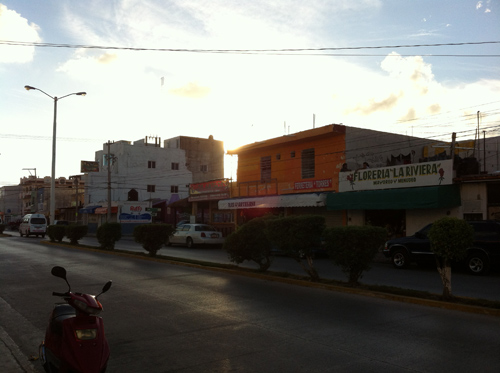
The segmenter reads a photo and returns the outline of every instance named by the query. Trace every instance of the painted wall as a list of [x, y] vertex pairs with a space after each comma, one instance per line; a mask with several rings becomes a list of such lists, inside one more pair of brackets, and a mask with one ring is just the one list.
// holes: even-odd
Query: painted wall
[[[343, 162], [345, 138], [345, 126], [330, 125], [247, 145], [234, 151], [233, 154], [238, 154], [238, 165], [237, 178], [239, 187], [233, 190], [233, 197], [274, 194], [289, 194], [338, 190], [338, 172]], [[302, 178], [302, 150], [314, 148], [314, 177]], [[270, 157], [271, 171], [271, 179], [263, 182], [261, 172], [261, 161], [262, 157]]]
[[392, 157], [397, 157], [401, 155], [407, 156], [411, 159], [412, 163], [418, 163], [423, 156], [424, 147], [429, 144], [429, 140], [426, 139], [389, 133], [352, 127], [346, 127], [345, 161], [351, 171], [362, 168], [363, 162], [367, 162], [371, 168], [384, 167], [388, 166], [388, 161], [391, 161]]

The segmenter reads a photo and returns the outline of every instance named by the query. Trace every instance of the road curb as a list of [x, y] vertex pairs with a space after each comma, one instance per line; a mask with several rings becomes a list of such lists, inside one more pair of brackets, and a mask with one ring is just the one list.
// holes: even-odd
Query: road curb
[[364, 289], [314, 282], [300, 279], [296, 279], [238, 269], [224, 268], [214, 266], [210, 266], [210, 263], [203, 264], [191, 263], [186, 261], [178, 260], [162, 257], [153, 257], [125, 252], [121, 250], [102, 250], [98, 248], [91, 248], [87, 246], [76, 246], [70, 244], [46, 241], [41, 241], [41, 243], [51, 245], [83, 250], [88, 250], [106, 254], [130, 257], [146, 260], [209, 270], [249, 277], [301, 286], [366, 296], [389, 300], [451, 310], [500, 317], [500, 309], [496, 309], [450, 302], [413, 297], [387, 293]]

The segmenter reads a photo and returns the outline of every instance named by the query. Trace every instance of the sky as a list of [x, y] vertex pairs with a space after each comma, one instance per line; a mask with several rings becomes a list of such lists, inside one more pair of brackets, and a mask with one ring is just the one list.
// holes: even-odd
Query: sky
[[[18, 184], [21, 178], [36, 174], [40, 178], [51, 174], [54, 100], [47, 96], [62, 97], [57, 104], [57, 137], [56, 178], [80, 174], [80, 160], [92, 161], [107, 141], [134, 141], [151, 136], [166, 139], [179, 136], [210, 137], [223, 141], [226, 150], [259, 141], [334, 123], [349, 126], [436, 139], [451, 139], [451, 133], [456, 131], [458, 140], [474, 138], [477, 127], [488, 136], [500, 136], [500, 0], [434, 0], [275, 0], [232, 1], [225, 0], [21, 1], [0, 0], [0, 186]], [[25, 84], [45, 91], [26, 90]], [[226, 177], [235, 177], [234, 171], [227, 171]], [[85, 90], [86, 96], [70, 95]]]

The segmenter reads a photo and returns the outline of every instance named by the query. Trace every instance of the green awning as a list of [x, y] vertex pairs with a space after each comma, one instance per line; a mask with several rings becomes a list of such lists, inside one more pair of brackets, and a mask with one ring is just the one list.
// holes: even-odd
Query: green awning
[[461, 205], [460, 189], [458, 184], [441, 186], [412, 188], [360, 191], [354, 192], [328, 193], [326, 201], [327, 210], [372, 210], [421, 209], [444, 208], [456, 207]]

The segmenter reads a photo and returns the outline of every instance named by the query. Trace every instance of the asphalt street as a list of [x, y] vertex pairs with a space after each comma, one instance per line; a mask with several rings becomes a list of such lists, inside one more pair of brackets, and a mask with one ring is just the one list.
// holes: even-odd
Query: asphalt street
[[[382, 285], [422, 291], [438, 294], [442, 294], [442, 283], [436, 268], [431, 266], [423, 268], [415, 265], [403, 270], [395, 269], [388, 259], [384, 258], [382, 254], [378, 254], [370, 270], [364, 273], [361, 282], [372, 285]], [[474, 276], [461, 269], [456, 269], [452, 275], [452, 290], [454, 295], [458, 296], [483, 299], [500, 301], [500, 270], [493, 271], [487, 276]], [[217, 263], [234, 264], [229, 260], [226, 252], [219, 248], [209, 247], [197, 247], [190, 249], [183, 246], [171, 246], [160, 249], [157, 255], [199, 260]], [[322, 278], [343, 281], [347, 279], [345, 274], [327, 258], [318, 258], [314, 260], [314, 265]], [[291, 258], [276, 255], [269, 270], [277, 272], [285, 272], [304, 275], [306, 274], [300, 265]], [[140, 252], [145, 252], [141, 245], [135, 242], [132, 237], [126, 236], [116, 243], [116, 249]], [[85, 237], [79, 243], [98, 247], [99, 243], [95, 237]], [[257, 269], [257, 264], [250, 262], [244, 262], [239, 266], [248, 268]]]
[[[320, 289], [304, 289], [220, 274], [214, 274], [209, 271], [135, 260], [79, 250], [56, 248], [38, 242], [43, 239], [8, 237], [0, 242], [8, 247], [8, 255], [3, 255], [2, 286], [9, 286], [0, 296], [0, 307], [4, 318], [0, 324], [0, 371], [5, 372], [40, 372], [38, 365], [26, 360], [27, 351], [34, 353], [46, 320], [45, 312], [52, 300], [47, 295], [46, 277], [51, 277], [39, 269], [52, 263], [73, 268], [72, 276], [79, 283], [102, 286], [94, 274], [110, 274], [116, 282], [106, 299], [106, 326], [113, 343], [112, 371], [129, 372], [138, 371], [137, 360], [144, 356], [152, 357], [142, 365], [148, 371], [317, 371], [441, 371], [450, 367], [454, 371], [471, 371], [472, 365], [482, 371], [495, 371], [499, 358], [495, 351], [500, 347], [498, 322], [496, 318], [410, 305], [324, 291]], [[381, 258], [363, 278], [362, 282], [393, 285], [404, 284], [411, 288], [441, 293], [441, 283], [435, 270], [416, 267], [403, 271], [395, 269]], [[487, 299], [498, 299], [500, 278], [497, 273], [484, 277], [477, 277], [464, 273], [453, 273], [454, 294], [480, 294]], [[168, 247], [160, 250], [159, 254], [215, 262], [230, 263], [223, 250], [215, 248]], [[314, 262], [322, 277], [345, 280], [345, 275], [326, 259], [319, 259]], [[299, 265], [289, 258], [277, 257], [270, 270], [304, 274]], [[117, 244], [117, 249], [144, 252], [142, 248], [128, 236]], [[97, 247], [96, 238], [87, 237], [80, 243]], [[27, 310], [41, 304], [42, 312]], [[271, 347], [269, 351], [258, 347], [262, 342]], [[141, 334], [141, 344], [130, 335]], [[17, 281], [6, 275], [11, 272], [16, 273]], [[14, 341], [13, 331], [23, 337]], [[18, 314], [17, 309], [25, 309], [25, 315]], [[460, 364], [461, 355], [469, 357]], [[166, 329], [158, 330], [159, 321]], [[128, 325], [129, 333], [124, 331], [124, 325]], [[242, 266], [255, 267], [250, 262]]]

